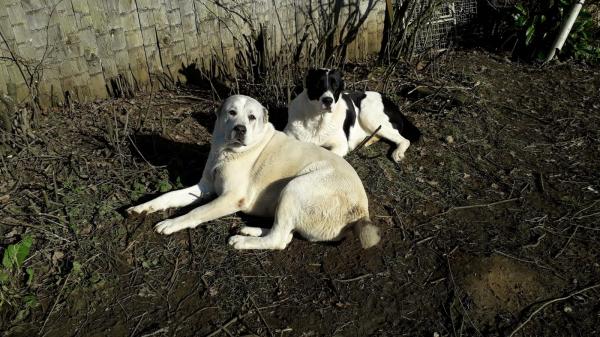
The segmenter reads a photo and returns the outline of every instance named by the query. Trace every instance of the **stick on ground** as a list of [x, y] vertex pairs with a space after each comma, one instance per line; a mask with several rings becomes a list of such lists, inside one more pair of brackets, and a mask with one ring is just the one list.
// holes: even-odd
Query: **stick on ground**
[[537, 314], [545, 308], [551, 304], [561, 301], [566, 300], [574, 296], [596, 288], [600, 287], [600, 283], [587, 287], [572, 293], [566, 296], [560, 297], [546, 301], [538, 308], [529, 315], [526, 320], [519, 324], [508, 336], [509, 337], [513, 336], [520, 330]]

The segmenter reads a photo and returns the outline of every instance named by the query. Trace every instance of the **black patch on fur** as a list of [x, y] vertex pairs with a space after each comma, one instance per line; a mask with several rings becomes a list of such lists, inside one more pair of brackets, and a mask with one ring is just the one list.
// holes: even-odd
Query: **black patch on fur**
[[411, 143], [415, 142], [419, 140], [421, 136], [421, 131], [401, 113], [399, 107], [392, 101], [388, 98], [381, 94], [382, 101], [384, 106], [384, 112], [388, 117], [393, 127], [397, 129], [404, 138], [408, 139]]
[[348, 95], [352, 100], [356, 106], [360, 110], [361, 105], [361, 101], [365, 98], [366, 98], [366, 93], [363, 91], [353, 91], [351, 92], [344, 93], [346, 94], [344, 95]]
[[344, 88], [344, 84], [341, 71], [337, 70], [317, 69], [309, 69], [305, 80], [305, 84], [308, 96], [310, 100], [318, 100], [326, 91], [331, 90], [334, 96], [335, 102], [337, 102]]
[[[351, 93], [346, 93], [342, 94], [342, 100], [344, 100], [348, 107], [346, 111], [346, 117], [343, 124], [343, 130], [345, 134], [347, 139], [349, 139], [349, 132], [351, 127], [355, 124], [357, 117], [357, 112], [355, 108], [353, 103], [354, 101]], [[356, 106], [359, 107], [359, 105]]]

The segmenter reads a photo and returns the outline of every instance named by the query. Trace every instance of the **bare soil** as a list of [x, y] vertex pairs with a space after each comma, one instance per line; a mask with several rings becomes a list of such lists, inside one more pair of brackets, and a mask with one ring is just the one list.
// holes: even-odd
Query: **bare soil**
[[[0, 196], [0, 250], [30, 234], [35, 239], [29, 259], [0, 290], [0, 330], [4, 336], [509, 336], [516, 330], [515, 336], [596, 336], [600, 330], [600, 254], [600, 68], [570, 63], [556, 64], [543, 68], [518, 64], [476, 50], [446, 54], [428, 65], [373, 68], [363, 64], [350, 65], [345, 69], [349, 88], [378, 90], [388, 93], [424, 133], [423, 140], [409, 148], [406, 161], [397, 166], [389, 159], [390, 145], [382, 141], [346, 157], [362, 178], [369, 196], [372, 220], [382, 229], [383, 242], [371, 250], [362, 250], [354, 237], [339, 243], [310, 243], [297, 237], [285, 251], [238, 252], [227, 246], [226, 239], [244, 223], [266, 226], [273, 221], [237, 214], [165, 238], [151, 231], [154, 223], [187, 209], [141, 217], [124, 217], [123, 209], [171, 189], [193, 184], [198, 181], [209, 150], [214, 110], [219, 102], [209, 91], [180, 89], [47, 110], [35, 131], [36, 139], [15, 138], [12, 146], [2, 145]], [[248, 87], [243, 93], [254, 95], [270, 108], [272, 118], [280, 128], [285, 122], [285, 110], [264, 88]], [[27, 283], [25, 267], [34, 270], [34, 278]]]

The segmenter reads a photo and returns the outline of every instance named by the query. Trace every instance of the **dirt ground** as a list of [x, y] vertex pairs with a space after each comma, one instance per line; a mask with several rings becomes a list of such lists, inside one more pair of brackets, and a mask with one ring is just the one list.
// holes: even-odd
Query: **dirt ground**
[[[12, 146], [2, 146], [0, 193], [0, 247], [5, 248], [29, 234], [35, 239], [28, 259], [0, 289], [0, 330], [3, 336], [496, 336], [593, 336], [600, 332], [600, 68], [570, 63], [556, 64], [544, 68], [516, 64], [476, 50], [447, 54], [418, 71], [413, 67], [372, 68], [359, 64], [345, 68], [349, 88], [386, 91], [425, 134], [421, 142], [410, 147], [406, 161], [398, 166], [389, 159], [390, 145], [382, 142], [355, 152], [347, 158], [363, 180], [369, 196], [372, 220], [382, 229], [383, 242], [375, 248], [363, 251], [354, 237], [336, 244], [310, 243], [297, 237], [285, 251], [238, 252], [227, 246], [227, 239], [242, 224], [270, 225], [272, 220], [236, 214], [165, 238], [152, 232], [153, 223], [186, 210], [132, 218], [124, 217], [123, 209], [160, 193], [197, 182], [208, 154], [214, 107], [219, 103], [208, 91], [184, 89], [47, 110], [33, 139], [16, 138]], [[257, 88], [253, 93], [269, 106], [272, 118], [282, 125], [285, 110]], [[24, 271], [27, 267], [34, 272], [31, 280]]]

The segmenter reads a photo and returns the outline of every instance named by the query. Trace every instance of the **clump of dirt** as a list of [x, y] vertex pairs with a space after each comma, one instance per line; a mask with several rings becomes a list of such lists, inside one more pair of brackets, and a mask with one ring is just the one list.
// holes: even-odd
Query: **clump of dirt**
[[456, 277], [456, 283], [465, 293], [468, 299], [474, 306], [470, 317], [485, 324], [492, 325], [495, 321], [498, 315], [518, 316], [521, 310], [529, 305], [550, 297], [553, 289], [546, 289], [546, 287], [556, 283], [557, 279], [547, 280], [548, 275], [543, 275], [529, 265], [507, 257], [494, 255], [490, 257], [469, 257], [455, 260], [452, 264], [459, 267]]

